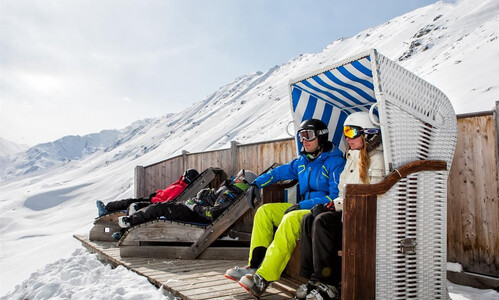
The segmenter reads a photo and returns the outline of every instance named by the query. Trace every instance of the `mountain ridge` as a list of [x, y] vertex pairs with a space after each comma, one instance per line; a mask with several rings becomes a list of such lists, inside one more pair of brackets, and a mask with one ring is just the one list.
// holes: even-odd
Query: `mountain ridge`
[[28, 145], [20, 144], [10, 141], [1, 137], [0, 138], [0, 158], [3, 157], [15, 154], [23, 151], [29, 148], [29, 146]]

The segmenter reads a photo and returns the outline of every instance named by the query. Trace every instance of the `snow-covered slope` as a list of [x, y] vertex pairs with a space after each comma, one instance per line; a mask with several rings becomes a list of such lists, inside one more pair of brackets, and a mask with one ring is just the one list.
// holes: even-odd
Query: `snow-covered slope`
[[62, 259], [48, 265], [34, 273], [24, 282], [23, 287], [19, 286], [16, 290], [0, 298], [0, 300], [17, 300], [24, 299], [35, 300], [48, 299], [95, 300], [99, 299], [106, 300], [112, 299], [129, 300], [150, 300], [173, 299], [173, 297], [166, 298], [163, 294], [163, 289], [157, 289], [144, 277], [138, 276], [133, 272], [126, 269], [122, 266], [112, 269], [110, 265], [103, 265], [98, 259], [97, 255], [89, 253], [86, 249], [77, 249], [70, 258]]
[[2, 138], [0, 136], [0, 157], [5, 156], [6, 156], [20, 152], [21, 152], [27, 149], [29, 147], [26, 145], [18, 144]]
[[[74, 137], [64, 138], [52, 143], [36, 146], [16, 156], [10, 167], [16, 170], [0, 184], [0, 241], [2, 246], [0, 264], [5, 271], [1, 272], [2, 293], [9, 290], [36, 269], [73, 252], [78, 243], [72, 237], [72, 233], [88, 233], [96, 213], [95, 200], [100, 199], [105, 202], [118, 198], [133, 196], [133, 170], [136, 165], [147, 165], [178, 154], [183, 150], [194, 152], [228, 147], [233, 140], [243, 143], [256, 142], [286, 137], [286, 126], [291, 120], [287, 85], [289, 80], [370, 48], [374, 48], [435, 85], [449, 96], [457, 113], [490, 110], [498, 98], [499, 50], [498, 32], [499, 24], [499, 2], [492, 0], [464, 0], [456, 4], [439, 2], [396, 18], [384, 24], [366, 30], [353, 37], [337, 40], [317, 54], [302, 54], [284, 64], [265, 71], [241, 76], [182, 112], [135, 123], [117, 133], [113, 132], [91, 145]], [[42, 157], [56, 164], [41, 163], [38, 153], [46, 153]], [[31, 168], [38, 168], [36, 172], [25, 172]]]
[[[11, 160], [12, 160], [10, 156], [15, 156], [15, 155], [24, 151], [29, 148], [27, 145], [23, 145], [15, 143], [0, 137], [0, 179], [1, 177], [2, 179], [2, 174], [5, 174], [7, 168], [10, 168], [12, 165]], [[1, 179], [0, 180], [1, 183]]]

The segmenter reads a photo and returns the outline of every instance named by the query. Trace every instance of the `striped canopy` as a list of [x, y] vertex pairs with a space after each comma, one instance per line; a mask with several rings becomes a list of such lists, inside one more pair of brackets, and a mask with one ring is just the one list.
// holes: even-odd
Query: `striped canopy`
[[[344, 152], [346, 148], [346, 144], [343, 138], [343, 124], [347, 116], [354, 112], [363, 111], [367, 112], [376, 101], [373, 81], [372, 64], [371, 60], [372, 52], [369, 52], [355, 58], [354, 60], [350, 59], [342, 63], [322, 69], [321, 71], [306, 75], [299, 79], [290, 82], [290, 97], [295, 129], [295, 134], [302, 121], [313, 118], [322, 120], [329, 128], [329, 137], [332, 141], [334, 145]], [[296, 133], [296, 137], [299, 153], [303, 147], [302, 146]], [[373, 113], [378, 115], [376, 108]]]

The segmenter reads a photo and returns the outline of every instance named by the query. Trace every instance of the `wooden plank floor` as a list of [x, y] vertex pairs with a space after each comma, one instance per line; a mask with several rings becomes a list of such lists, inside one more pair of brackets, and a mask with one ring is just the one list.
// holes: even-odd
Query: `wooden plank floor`
[[[130, 257], [121, 258], [119, 249], [114, 242], [89, 241], [88, 235], [74, 235], [87, 249], [98, 254], [100, 259], [109, 263], [115, 267], [121, 265], [145, 277], [158, 288], [162, 286], [164, 290], [179, 298], [187, 300], [218, 299], [255, 299], [235, 282], [227, 279], [224, 276], [226, 270], [236, 265], [241, 266], [246, 265], [247, 261], [229, 260], [186, 260]], [[278, 282], [272, 283], [261, 299], [269, 300], [280, 299], [291, 299], [299, 282], [287, 279], [283, 279]]]

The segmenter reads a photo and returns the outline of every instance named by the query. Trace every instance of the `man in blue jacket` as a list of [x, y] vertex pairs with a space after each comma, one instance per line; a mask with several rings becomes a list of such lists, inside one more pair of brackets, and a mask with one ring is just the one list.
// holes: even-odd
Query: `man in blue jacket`
[[268, 203], [259, 207], [254, 217], [250, 248], [249, 263], [247, 267], [235, 267], [227, 270], [225, 277], [236, 281], [250, 293], [256, 296], [261, 296], [270, 283], [279, 279], [295, 247], [300, 234], [300, 226], [303, 216], [309, 213], [311, 208], [317, 204], [328, 203], [334, 200], [338, 195], [338, 182], [345, 163], [342, 152], [335, 148], [329, 140], [327, 126], [322, 121], [315, 119], [310, 119], [301, 123], [298, 132], [299, 137], [304, 149], [299, 157], [287, 164], [278, 167], [256, 178], [249, 187], [247, 192], [249, 205], [253, 208], [260, 200], [260, 189], [277, 182], [285, 180], [299, 180], [300, 201], [296, 204], [286, 203]]

